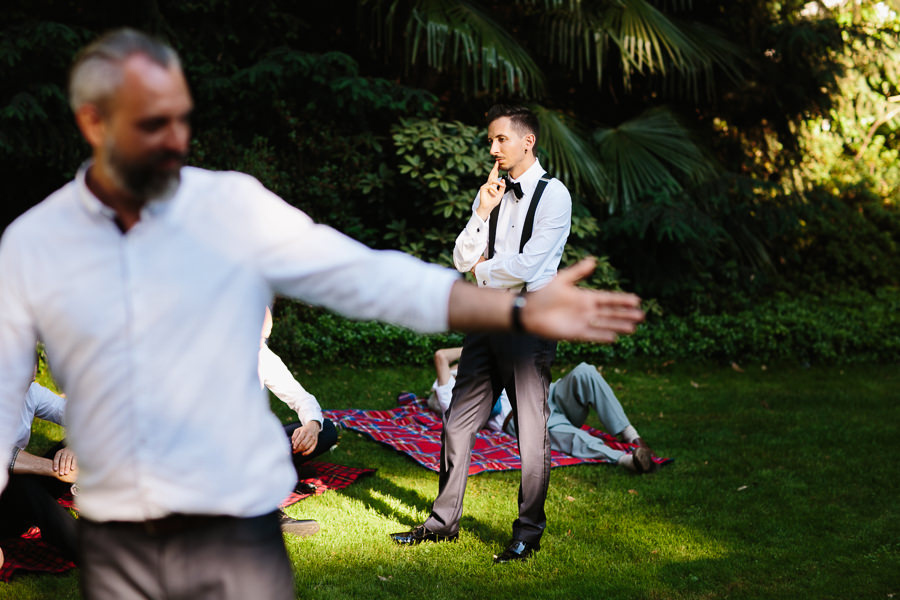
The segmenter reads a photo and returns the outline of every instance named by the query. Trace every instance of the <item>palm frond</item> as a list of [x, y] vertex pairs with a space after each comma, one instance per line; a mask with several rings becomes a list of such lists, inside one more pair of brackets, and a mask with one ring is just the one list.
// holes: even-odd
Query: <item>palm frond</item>
[[621, 51], [626, 82], [634, 72], [647, 72], [665, 75], [670, 66], [682, 72], [698, 68], [697, 61], [701, 54], [698, 48], [681, 30], [674, 22], [645, 0], [623, 0], [604, 11], [603, 18], [603, 27], [615, 42]]
[[740, 47], [722, 36], [721, 32], [700, 23], [687, 21], [678, 23], [681, 29], [698, 50], [697, 56], [691, 62], [694, 67], [689, 70], [679, 72], [680, 77], [669, 77], [665, 81], [672, 95], [683, 95], [685, 90], [693, 90], [693, 98], [697, 98], [702, 83], [707, 98], [715, 97], [716, 85], [715, 74], [716, 68], [734, 83], [743, 80], [742, 68], [747, 59]]
[[595, 132], [594, 139], [598, 146], [603, 166], [610, 180], [610, 209], [611, 213], [620, 203], [626, 209], [648, 192], [660, 190], [675, 193], [682, 190], [682, 186], [675, 174], [691, 182], [699, 182], [715, 174], [714, 164], [694, 142], [689, 133], [666, 108], [655, 108], [614, 128], [602, 128]]
[[561, 113], [533, 103], [530, 108], [537, 115], [540, 125], [540, 138], [538, 142], [548, 171], [563, 181], [577, 193], [595, 194], [601, 201], [606, 199], [608, 187], [608, 181], [590, 141], [579, 133], [575, 122]]
[[496, 89], [514, 93], [518, 91], [527, 96], [540, 96], [544, 86], [544, 74], [528, 53], [500, 24], [493, 20], [474, 3], [463, 0], [415, 0], [407, 26], [407, 34], [410, 41], [409, 60], [413, 65], [423, 48], [427, 66], [441, 71], [452, 67], [468, 73], [468, 79], [462, 79], [464, 91]]
[[[602, 81], [611, 42], [619, 49], [626, 88], [635, 74], [657, 75], [676, 92], [683, 95], [685, 91], [697, 99], [702, 87], [708, 96], [714, 91], [714, 67], [720, 67], [732, 80], [740, 77], [738, 50], [713, 30], [687, 22], [682, 23], [667, 16], [647, 0], [623, 0], [601, 3], [589, 3], [578, 0], [545, 0], [544, 28], [548, 35], [549, 59], [576, 71], [580, 78], [593, 69], [599, 86]], [[692, 2], [676, 0], [670, 3], [673, 10], [689, 9]], [[539, 0], [521, 0], [527, 5], [537, 4]]]

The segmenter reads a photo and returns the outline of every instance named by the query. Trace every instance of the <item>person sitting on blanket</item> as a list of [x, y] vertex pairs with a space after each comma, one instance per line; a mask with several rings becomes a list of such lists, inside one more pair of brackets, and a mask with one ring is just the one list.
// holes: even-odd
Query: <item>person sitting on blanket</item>
[[[550, 414], [547, 424], [552, 450], [565, 453], [578, 458], [605, 458], [637, 474], [651, 473], [657, 470], [652, 451], [628, 420], [620, 403], [607, 383], [596, 368], [582, 362], [572, 371], [550, 385], [548, 403]], [[443, 415], [450, 406], [455, 377], [454, 364], [460, 359], [462, 347], [438, 349], [434, 356], [437, 378], [433, 385], [428, 402], [428, 407]], [[581, 429], [592, 405], [607, 429], [621, 440], [638, 446], [631, 454], [609, 447], [600, 439]], [[485, 427], [491, 430], [504, 432], [515, 436], [515, 421], [512, 417], [512, 408], [504, 390], [496, 401]]]
[[[267, 306], [265, 313], [259, 352], [258, 372], [261, 384], [265, 387], [297, 413], [299, 421], [284, 425], [284, 430], [291, 442], [292, 458], [299, 479], [303, 479], [303, 467], [308, 461], [330, 449], [337, 443], [337, 432], [333, 422], [323, 417], [321, 408], [315, 397], [303, 388], [280, 358], [266, 344], [271, 333], [273, 322], [271, 311]], [[286, 515], [283, 511], [279, 511], [282, 531], [299, 536], [310, 536], [319, 531], [319, 524], [313, 520], [297, 520]], [[302, 483], [297, 486], [297, 492], [314, 492], [316, 487]]]
[[[25, 402], [18, 425], [17, 438], [9, 466], [9, 483], [0, 496], [0, 539], [20, 536], [34, 525], [40, 529], [42, 539], [59, 550], [64, 557], [74, 561], [76, 554], [76, 528], [75, 517], [56, 501], [73, 488], [78, 474], [77, 462], [73, 453], [60, 442], [43, 457], [25, 451], [30, 439], [33, 419], [37, 417], [61, 425], [65, 407], [65, 399], [34, 381], [27, 390]], [[0, 554], [0, 565], [4, 564]]]

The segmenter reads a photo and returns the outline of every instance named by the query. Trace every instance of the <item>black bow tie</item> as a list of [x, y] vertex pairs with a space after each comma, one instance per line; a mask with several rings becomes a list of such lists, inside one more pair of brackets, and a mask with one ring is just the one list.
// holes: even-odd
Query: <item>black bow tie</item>
[[513, 182], [509, 176], [503, 176], [506, 183], [506, 191], [513, 191], [517, 199], [521, 199], [524, 193], [521, 186], [519, 182]]

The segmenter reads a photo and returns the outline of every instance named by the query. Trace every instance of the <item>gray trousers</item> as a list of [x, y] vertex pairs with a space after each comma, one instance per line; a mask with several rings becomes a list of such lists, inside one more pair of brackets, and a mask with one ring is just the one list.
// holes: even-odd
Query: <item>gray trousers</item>
[[595, 409], [607, 432], [616, 435], [628, 427], [629, 422], [620, 403], [610, 387], [595, 367], [582, 363], [551, 386], [548, 403], [550, 410], [548, 427], [552, 449], [580, 458], [605, 458], [616, 461], [626, 453], [609, 447], [600, 439], [579, 428], [584, 424], [591, 407]]
[[253, 518], [176, 516], [156, 521], [134, 522], [95, 522], [79, 518], [79, 542], [82, 594], [88, 600], [176, 599], [191, 600], [235, 600], [253, 598], [287, 600], [295, 598], [292, 570], [285, 549], [276, 512]]
[[429, 530], [450, 536], [458, 532], [472, 451], [477, 432], [486, 424], [495, 401], [505, 387], [511, 404], [516, 428], [522, 469], [518, 499], [519, 517], [513, 524], [512, 539], [538, 544], [546, 524], [544, 508], [550, 473], [550, 444], [547, 426], [549, 411], [547, 403], [551, 367], [557, 344], [531, 335], [503, 333], [485, 334], [468, 335], [463, 347], [450, 406], [443, 417], [442, 444], [438, 495], [433, 505], [431, 514], [425, 525]]

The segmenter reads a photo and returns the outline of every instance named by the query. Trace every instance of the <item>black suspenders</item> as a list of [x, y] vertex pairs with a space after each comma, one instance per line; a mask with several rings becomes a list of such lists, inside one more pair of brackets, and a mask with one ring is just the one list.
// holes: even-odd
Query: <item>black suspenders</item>
[[[537, 206], [544, 191], [547, 185], [553, 178], [549, 173], [544, 173], [538, 183], [531, 199], [524, 223], [520, 238], [519, 253], [522, 253], [525, 246], [532, 236], [534, 219]], [[499, 215], [500, 206], [499, 204], [490, 212], [489, 221], [488, 259], [493, 258], [496, 235], [497, 220]]]

